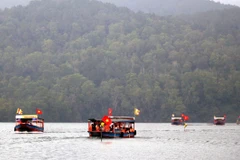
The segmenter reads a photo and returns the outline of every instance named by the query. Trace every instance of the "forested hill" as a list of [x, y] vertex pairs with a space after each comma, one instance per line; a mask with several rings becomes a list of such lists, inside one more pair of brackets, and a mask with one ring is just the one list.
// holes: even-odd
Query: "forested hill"
[[210, 0], [98, 0], [100, 1], [114, 4], [118, 6], [125, 7], [127, 7], [132, 10], [136, 12], [141, 11], [147, 13], [154, 13], [158, 15], [164, 16], [169, 15], [190, 14], [194, 14], [194, 13], [210, 11], [215, 10], [220, 10], [232, 8], [237, 6], [220, 4], [219, 2], [215, 2]]
[[88, 118], [100, 118], [106, 114], [109, 107], [113, 108], [113, 115], [133, 115], [134, 106], [142, 111], [136, 121], [145, 122], [169, 122], [172, 113], [179, 114], [183, 112], [189, 115], [191, 122], [212, 122], [213, 116], [226, 114], [229, 122], [234, 122], [240, 111], [240, 65], [240, 42], [239, 21], [240, 9], [236, 8], [222, 11], [214, 11], [207, 13], [185, 17], [161, 17], [140, 13], [135, 13], [125, 8], [118, 8], [113, 5], [96, 1], [80, 0], [46, 0], [32, 2], [27, 7], [20, 6], [0, 11], [0, 121], [13, 121], [18, 106], [26, 114], [34, 113], [36, 108], [42, 109], [45, 120], [54, 122], [59, 121], [86, 122]]

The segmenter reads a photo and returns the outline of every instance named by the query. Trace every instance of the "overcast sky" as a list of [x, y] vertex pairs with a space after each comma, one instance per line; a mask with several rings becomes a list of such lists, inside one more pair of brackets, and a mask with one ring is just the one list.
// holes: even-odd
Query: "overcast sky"
[[229, 4], [236, 5], [240, 7], [240, 0], [214, 0], [212, 1], [219, 2], [225, 4]]
[[[30, 0], [0, 0], [0, 8], [5, 7], [11, 7], [15, 4], [16, 5], [22, 4], [23, 5], [27, 5], [29, 1], [32, 1]], [[240, 7], [240, 0], [213, 0], [211, 1], [219, 2], [224, 4], [228, 4], [235, 5]]]

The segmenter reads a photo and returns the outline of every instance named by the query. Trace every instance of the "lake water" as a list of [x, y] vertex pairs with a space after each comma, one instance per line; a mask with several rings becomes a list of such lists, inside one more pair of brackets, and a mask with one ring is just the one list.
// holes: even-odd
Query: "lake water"
[[41, 134], [17, 134], [13, 132], [14, 123], [0, 123], [0, 160], [7, 160], [17, 159], [34, 160], [80, 160], [84, 159], [95, 160], [122, 160], [120, 159], [129, 160], [184, 160], [240, 160], [240, 125], [228, 123], [223, 126], [216, 126], [211, 124], [195, 123], [189, 123], [185, 131], [184, 130], [183, 126], [173, 126], [167, 123], [136, 123], [137, 134], [135, 138], [125, 139], [115, 138], [117, 139], [103, 139], [103, 140], [96, 138], [89, 138], [87, 131], [87, 123], [45, 123], [45, 132]]

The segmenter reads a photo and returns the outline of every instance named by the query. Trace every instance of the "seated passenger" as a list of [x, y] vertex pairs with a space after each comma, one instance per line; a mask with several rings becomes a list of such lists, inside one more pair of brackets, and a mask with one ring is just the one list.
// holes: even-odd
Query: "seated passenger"
[[129, 131], [131, 132], [134, 132], [134, 130], [131, 126]]
[[111, 131], [110, 130], [110, 129], [109, 125], [105, 125], [104, 127], [104, 131], [107, 132]]
[[121, 132], [125, 133], [126, 131], [125, 127], [124, 126], [121, 130]]
[[112, 133], [113, 129], [113, 125], [110, 125], [110, 130]]
[[97, 126], [95, 127], [97, 132], [101, 131], [100, 130], [100, 129], [99, 125], [95, 125]]
[[92, 125], [89, 125], [89, 129], [87, 130], [92, 131]]
[[92, 127], [91, 126], [92, 130], [93, 131], [97, 130], [96, 129], [94, 124], [91, 125]]
[[117, 124], [115, 126], [115, 130], [118, 130], [119, 128]]

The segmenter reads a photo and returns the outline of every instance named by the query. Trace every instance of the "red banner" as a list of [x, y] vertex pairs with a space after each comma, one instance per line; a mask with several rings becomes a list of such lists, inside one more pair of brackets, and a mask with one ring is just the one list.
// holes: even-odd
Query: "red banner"
[[42, 114], [42, 110], [41, 110], [37, 108], [36, 110], [36, 114]]
[[105, 115], [106, 116], [103, 116], [102, 120], [104, 123], [104, 124], [109, 126], [112, 122], [110, 118], [109, 117]]
[[112, 116], [112, 108], [108, 108], [108, 116]]

